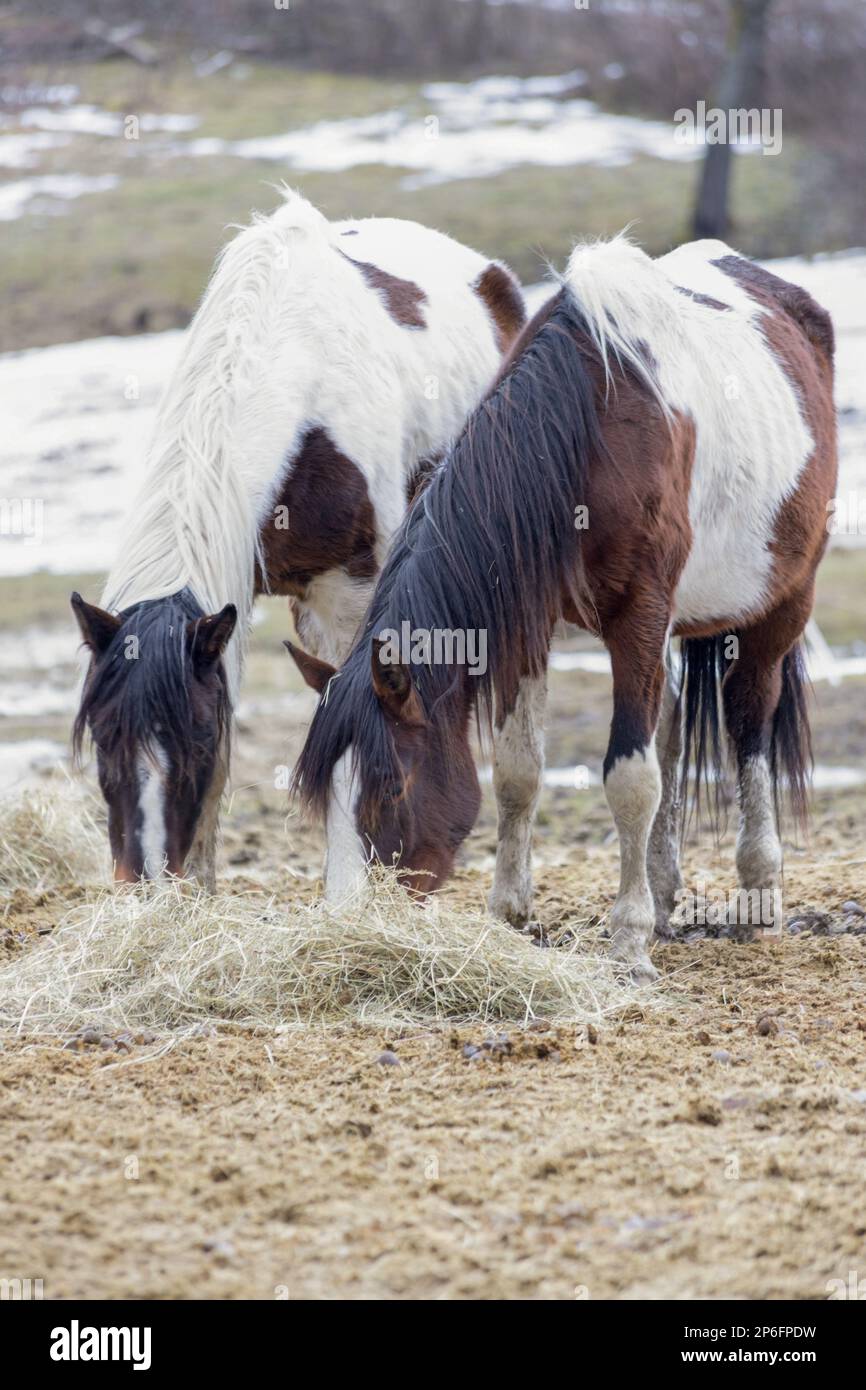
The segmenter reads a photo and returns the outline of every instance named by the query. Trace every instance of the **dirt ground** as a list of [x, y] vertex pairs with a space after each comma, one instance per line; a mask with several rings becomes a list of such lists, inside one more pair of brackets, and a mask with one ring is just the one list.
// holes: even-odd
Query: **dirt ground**
[[[165, 1037], [135, 1045], [130, 1054], [5, 1041], [1, 1068], [0, 1271], [44, 1280], [45, 1298], [187, 1298], [564, 1299], [827, 1298], [827, 1282], [863, 1267], [866, 1248], [862, 1171], [866, 1118], [866, 935], [802, 933], [772, 945], [713, 940], [659, 945], [654, 956], [665, 976], [660, 1009], [641, 1002], [597, 1029], [539, 1026], [493, 1034], [472, 1026], [384, 1034], [360, 1026], [252, 1037], [222, 1032], [182, 1042], [164, 1053]], [[830, 913], [863, 875], [863, 867], [841, 863], [835, 874], [804, 863], [789, 869], [790, 894]], [[551, 923], [575, 879], [575, 869], [551, 867], [540, 872], [541, 916]], [[613, 849], [591, 851], [580, 880], [612, 881]], [[479, 894], [487, 876], [464, 870], [451, 894]]]
[[[785, 931], [780, 942], [744, 945], [696, 932], [653, 948], [663, 984], [599, 1026], [509, 1027], [500, 1034], [469, 1024], [384, 1033], [359, 1025], [248, 1035], [222, 1028], [178, 1043], [167, 1035], [135, 1043], [130, 1053], [63, 1046], [69, 1039], [0, 1039], [0, 1277], [43, 1278], [45, 1298], [654, 1299], [828, 1297], [828, 1281], [866, 1269], [863, 1156], [866, 1145], [866, 932], [866, 856], [861, 845], [866, 793], [863, 784], [816, 794], [810, 838], [800, 845], [786, 838]], [[310, 899], [318, 892], [322, 834], [288, 813], [275, 773], [295, 757], [310, 709], [269, 627], [256, 632], [236, 748], [235, 789], [226, 811], [221, 882]], [[617, 883], [617, 853], [602, 790], [546, 787], [536, 837], [539, 921], [554, 932], [576, 900], [592, 903], [591, 928], [602, 937]], [[608, 678], [574, 672], [553, 675], [548, 741], [549, 766], [599, 766], [609, 714]], [[863, 765], [864, 681], [848, 680], [817, 692], [815, 727], [817, 761]], [[74, 882], [43, 893], [8, 892], [0, 906], [0, 960], [28, 951], [86, 890]], [[480, 904], [490, 886], [496, 811], [487, 785], [481, 816], [445, 901]], [[733, 887], [733, 807], [719, 846], [706, 834], [688, 837], [684, 878]]]
[[[800, 939], [776, 948], [737, 949], [723, 943], [664, 948], [664, 965], [688, 969], [694, 1004], [649, 1023], [640, 1013], [598, 1031], [594, 1042], [570, 1029], [519, 1032], [471, 1057], [464, 1054], [485, 1040], [472, 1027], [389, 1039], [359, 1030], [262, 1039], [202, 1038], [149, 1061], [10, 1046], [4, 1056], [0, 1113], [4, 1136], [0, 1267], [45, 1279], [45, 1297], [245, 1298], [823, 1298], [827, 1281], [862, 1266], [866, 1228], [861, 1197], [865, 1118], [862, 941]], [[769, 1008], [780, 1031], [764, 1035], [755, 1026]], [[399, 1062], [380, 1062], [386, 1044]]]

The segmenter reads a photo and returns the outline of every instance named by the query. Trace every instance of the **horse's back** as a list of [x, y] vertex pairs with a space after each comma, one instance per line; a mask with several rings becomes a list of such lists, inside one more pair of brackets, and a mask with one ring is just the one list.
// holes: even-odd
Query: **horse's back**
[[[503, 346], [518, 330], [525, 316], [519, 284], [507, 269], [433, 229], [397, 219], [373, 218], [314, 225], [299, 238], [289, 236], [286, 279], [275, 288], [281, 302], [271, 321], [272, 344], [262, 377], [251, 381], [244, 411], [259, 456], [246, 462], [257, 485], [261, 564], [258, 585], [294, 597], [309, 646], [330, 659], [339, 659], [358, 624], [391, 535], [403, 518], [414, 478], [425, 473], [458, 434], [496, 372]], [[274, 517], [284, 517], [287, 524], [275, 530]]]
[[743, 622], [779, 603], [791, 588], [810, 581], [826, 535], [826, 509], [836, 485], [835, 420], [832, 397], [833, 330], [829, 315], [806, 292], [714, 241], [686, 245], [656, 263], [674, 289], [682, 335], [680, 350], [671, 352], [660, 374], [668, 403], [695, 420], [695, 448], [690, 491], [691, 550], [675, 596], [675, 618], [680, 629], [698, 626], [722, 615]]

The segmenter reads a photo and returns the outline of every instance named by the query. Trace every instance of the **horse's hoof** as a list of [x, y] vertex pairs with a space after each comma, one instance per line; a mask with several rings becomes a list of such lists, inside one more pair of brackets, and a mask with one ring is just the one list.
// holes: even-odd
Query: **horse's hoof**
[[495, 897], [491, 895], [488, 900], [488, 910], [491, 916], [506, 923], [515, 929], [522, 930], [531, 923], [532, 906], [530, 902], [514, 897], [503, 895]]
[[615, 963], [627, 971], [632, 981], [638, 984], [651, 983], [659, 978], [659, 972], [652, 963], [642, 941], [636, 941], [633, 936], [623, 933], [618, 938], [614, 936], [611, 946], [611, 956]]
[[650, 984], [660, 979], [660, 973], [647, 956], [641, 960], [633, 963], [630, 967], [630, 974], [634, 984]]
[[661, 915], [656, 918], [653, 935], [653, 939], [668, 942], [672, 941], [677, 939], [677, 931], [671, 922], [670, 915]]

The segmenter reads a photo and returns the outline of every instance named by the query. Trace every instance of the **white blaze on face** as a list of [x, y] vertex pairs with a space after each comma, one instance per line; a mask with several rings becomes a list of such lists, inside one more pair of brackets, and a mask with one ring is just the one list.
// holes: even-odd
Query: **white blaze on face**
[[149, 750], [142, 749], [138, 755], [140, 834], [143, 861], [143, 877], [156, 878], [164, 874], [167, 855], [167, 838], [165, 818], [165, 792], [168, 760], [164, 750], [158, 743]]
[[356, 894], [365, 884], [367, 856], [356, 828], [355, 811], [357, 800], [352, 769], [352, 751], [350, 745], [336, 764], [332, 776], [326, 824], [327, 846], [325, 869], [325, 895], [328, 903], [338, 903]]

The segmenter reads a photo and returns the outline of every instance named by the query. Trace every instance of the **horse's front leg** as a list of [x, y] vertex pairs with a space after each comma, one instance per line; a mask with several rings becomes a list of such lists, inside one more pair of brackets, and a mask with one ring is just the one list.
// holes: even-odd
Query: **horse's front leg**
[[618, 831], [620, 846], [620, 887], [610, 918], [612, 956], [630, 967], [634, 979], [645, 981], [657, 978], [658, 972], [650, 961], [647, 948], [656, 922], [656, 910], [648, 874], [647, 859], [650, 834], [662, 797], [662, 775], [656, 750], [656, 733], [664, 675], [665, 630], [658, 631], [653, 637], [650, 616], [631, 614], [616, 624], [615, 634], [605, 636], [612, 662], [614, 709], [609, 742], [604, 764], [604, 782], [607, 799]]
[[533, 892], [531, 865], [532, 829], [543, 777], [544, 761], [544, 719], [547, 691], [545, 674], [538, 678], [526, 678], [521, 682], [514, 709], [505, 718], [495, 737], [493, 778], [498, 810], [498, 839], [494, 881], [488, 902], [491, 914], [517, 927], [525, 925], [531, 915]]
[[653, 823], [649, 841], [647, 859], [649, 879], [655, 908], [655, 935], [662, 937], [669, 936], [669, 921], [676, 905], [677, 892], [683, 887], [680, 863], [680, 777], [682, 746], [682, 717], [674, 681], [670, 650], [667, 652], [666, 669], [656, 741], [661, 773], [661, 801]]

